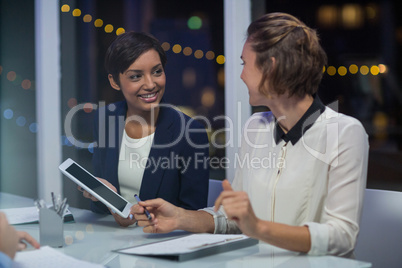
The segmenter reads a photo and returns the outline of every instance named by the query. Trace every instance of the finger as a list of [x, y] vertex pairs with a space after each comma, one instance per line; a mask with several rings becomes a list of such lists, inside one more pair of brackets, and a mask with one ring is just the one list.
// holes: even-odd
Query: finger
[[20, 241], [17, 246], [17, 251], [21, 251], [27, 248], [27, 247], [26, 243], [25, 243], [21, 241]]
[[231, 186], [231, 185], [228, 180], [225, 179], [222, 183], [223, 190], [226, 191], [233, 191], [233, 190]]
[[20, 243], [24, 243], [20, 241], [22, 240], [24, 240], [26, 241], [35, 248], [40, 248], [40, 244], [30, 235], [27, 233], [23, 231], [18, 231], [18, 236]]
[[167, 202], [160, 198], [156, 198], [158, 199], [153, 199], [144, 201], [140, 201], [138, 204], [143, 207], [149, 207], [154, 208], [159, 207], [166, 203]]
[[218, 197], [215, 202], [214, 206], [214, 210], [217, 211], [219, 210], [220, 206], [221, 206], [224, 199], [234, 196], [237, 193], [233, 191], [223, 191]]
[[135, 204], [135, 205], [131, 207], [130, 212], [134, 214], [143, 214], [144, 212], [144, 207], [141, 206], [137, 204]]

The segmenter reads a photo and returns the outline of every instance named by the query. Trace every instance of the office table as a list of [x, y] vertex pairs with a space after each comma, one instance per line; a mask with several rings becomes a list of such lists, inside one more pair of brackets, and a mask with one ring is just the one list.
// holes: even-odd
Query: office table
[[[201, 267], [273, 267], [296, 267], [300, 268], [315, 267], [333, 267], [346, 268], [350, 267], [357, 268], [371, 267], [370, 263], [349, 259], [331, 256], [310, 256], [281, 249], [262, 242], [253, 246], [237, 250], [201, 258], [183, 262], [177, 262], [163, 259], [119, 254], [111, 251], [115, 249], [144, 244], [182, 236], [188, 234], [182, 231], [178, 231], [168, 234], [144, 234], [141, 227], [131, 227], [125, 228], [118, 226], [112, 215], [99, 215], [83, 209], [69, 208], [75, 217], [75, 223], [64, 223], [64, 234], [65, 242], [64, 247], [57, 250], [75, 258], [112, 267], [190, 267], [194, 268]], [[0, 192], [0, 209], [33, 206], [33, 200], [28, 198]], [[34, 224], [15, 225], [15, 229], [26, 231], [39, 241], [39, 224]]]

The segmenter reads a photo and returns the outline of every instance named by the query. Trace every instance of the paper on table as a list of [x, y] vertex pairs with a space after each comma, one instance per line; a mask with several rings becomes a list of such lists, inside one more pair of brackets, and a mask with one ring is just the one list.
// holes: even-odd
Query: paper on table
[[[6, 214], [9, 224], [18, 224], [37, 223], [39, 220], [39, 213], [37, 209], [38, 208], [34, 206], [32, 207], [15, 208], [7, 209], [1, 209], [0, 211]], [[68, 215], [72, 213], [68, 210], [66, 210], [66, 214], [64, 215]]]
[[117, 252], [128, 254], [145, 255], [159, 255], [180, 254], [187, 253], [214, 246], [242, 240], [250, 237], [243, 235], [229, 235], [207, 234], [193, 234], [185, 237], [158, 242], [124, 249], [117, 250]]
[[81, 267], [90, 268], [99, 268], [105, 266], [97, 264], [79, 260], [64, 254], [48, 246], [44, 246], [37, 250], [34, 250], [18, 252], [13, 262], [13, 268], [51, 268], [55, 267], [62, 268]]

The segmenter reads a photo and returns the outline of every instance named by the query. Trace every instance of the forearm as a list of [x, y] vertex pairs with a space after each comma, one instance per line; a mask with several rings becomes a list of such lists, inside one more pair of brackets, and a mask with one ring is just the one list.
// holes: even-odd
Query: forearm
[[311, 242], [309, 230], [307, 226], [292, 226], [284, 224], [267, 221], [258, 220], [257, 226], [255, 234], [249, 235], [252, 237], [263, 241], [278, 247], [293, 251], [306, 253], [310, 251], [311, 246]]
[[176, 229], [183, 230], [190, 232], [199, 233], [214, 233], [215, 226], [213, 216], [205, 211], [196, 211], [190, 210], [180, 209], [179, 216], [178, 225]]

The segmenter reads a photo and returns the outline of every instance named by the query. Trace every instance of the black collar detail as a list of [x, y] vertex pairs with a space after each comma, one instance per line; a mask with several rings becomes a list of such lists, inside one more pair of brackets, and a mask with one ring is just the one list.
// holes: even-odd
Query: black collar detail
[[314, 123], [317, 119], [324, 111], [325, 107], [317, 95], [313, 95], [314, 99], [313, 102], [309, 108], [297, 123], [288, 132], [286, 134], [278, 124], [278, 122], [275, 117], [274, 138], [277, 145], [282, 139], [286, 142], [291, 141], [292, 144], [295, 145], [303, 135]]

